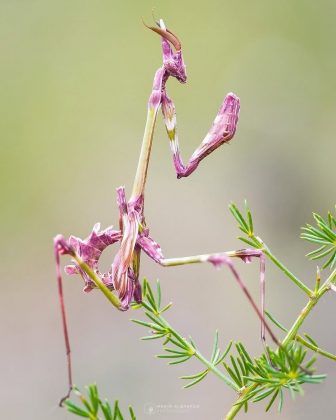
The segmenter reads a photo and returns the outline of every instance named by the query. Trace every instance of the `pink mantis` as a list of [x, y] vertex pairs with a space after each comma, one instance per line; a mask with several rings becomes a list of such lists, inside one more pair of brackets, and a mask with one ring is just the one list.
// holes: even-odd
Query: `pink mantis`
[[[187, 165], [183, 164], [180, 153], [176, 128], [176, 116], [174, 102], [167, 96], [166, 83], [169, 77], [176, 78], [180, 83], [185, 83], [187, 78], [179, 39], [165, 27], [164, 23], [161, 19], [155, 27], [149, 27], [161, 36], [163, 57], [163, 64], [155, 73], [153, 87], [149, 100], [147, 120], [131, 198], [127, 201], [124, 187], [117, 188], [117, 202], [119, 209], [119, 229], [115, 230], [111, 227], [101, 231], [99, 223], [95, 225], [89, 237], [83, 240], [72, 236], [67, 240], [61, 235], [56, 236], [54, 241], [59, 293], [68, 364], [69, 391], [61, 402], [69, 396], [72, 388], [72, 379], [70, 349], [63, 296], [60, 266], [60, 255], [68, 254], [72, 257], [73, 263], [65, 267], [66, 274], [79, 274], [85, 282], [84, 291], [88, 292], [98, 287], [114, 306], [122, 311], [127, 311], [133, 299], [140, 304], [142, 297], [139, 276], [140, 255], [142, 250], [155, 262], [164, 267], [209, 262], [216, 267], [227, 266], [242, 289], [262, 322], [262, 336], [264, 341], [266, 329], [274, 341], [279, 343], [264, 319], [264, 285], [265, 261], [263, 253], [259, 250], [249, 249], [168, 259], [164, 257], [160, 247], [151, 237], [144, 216], [144, 193], [155, 125], [158, 112], [161, 107], [173, 157], [177, 178], [189, 176], [204, 158], [220, 146], [232, 139], [235, 134], [240, 106], [239, 98], [231, 92], [226, 96], [208, 133], [200, 145], [192, 155]], [[232, 257], [238, 257], [249, 263], [253, 257], [260, 259], [260, 278], [262, 297], [260, 310], [241, 279], [232, 262]], [[121, 243], [108, 273], [101, 273], [98, 268], [99, 259], [103, 251], [113, 243]]]

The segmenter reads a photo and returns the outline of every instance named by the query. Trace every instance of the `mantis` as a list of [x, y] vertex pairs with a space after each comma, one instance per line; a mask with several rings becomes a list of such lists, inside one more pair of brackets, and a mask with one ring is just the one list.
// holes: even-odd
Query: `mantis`
[[[174, 104], [167, 94], [166, 83], [170, 77], [177, 79], [180, 83], [185, 83], [187, 78], [180, 40], [165, 25], [161, 18], [156, 27], [147, 27], [161, 36], [163, 64], [155, 73], [152, 91], [149, 98], [146, 124], [131, 197], [127, 200], [124, 186], [117, 188], [117, 203], [119, 210], [119, 229], [108, 228], [100, 231], [100, 224], [95, 225], [90, 235], [85, 240], [72, 236], [67, 241], [61, 234], [54, 237], [54, 246], [59, 295], [68, 366], [68, 392], [61, 402], [68, 398], [73, 387], [69, 336], [67, 326], [60, 266], [60, 255], [72, 256], [72, 264], [66, 266], [65, 271], [68, 275], [79, 274], [83, 279], [85, 293], [98, 288], [117, 309], [125, 311], [129, 308], [132, 300], [141, 304], [142, 295], [139, 279], [140, 259], [142, 251], [157, 264], [166, 267], [209, 262], [217, 268], [226, 265], [242, 289], [262, 323], [262, 338], [265, 342], [265, 330], [269, 333], [274, 342], [279, 343], [264, 318], [265, 270], [265, 259], [262, 250], [248, 249], [176, 258], [165, 258], [159, 245], [150, 235], [145, 219], [144, 210], [145, 188], [155, 126], [159, 110], [161, 108], [168, 136], [177, 178], [187, 177], [195, 171], [202, 160], [216, 149], [233, 138], [237, 127], [240, 104], [239, 98], [231, 92], [225, 97], [211, 128], [186, 165], [182, 162], [176, 128], [176, 113]], [[254, 258], [260, 258], [261, 310], [256, 304], [232, 263], [234, 256], [248, 263]], [[120, 244], [109, 271], [105, 274], [99, 271], [98, 264], [100, 257], [106, 248], [116, 243]]]

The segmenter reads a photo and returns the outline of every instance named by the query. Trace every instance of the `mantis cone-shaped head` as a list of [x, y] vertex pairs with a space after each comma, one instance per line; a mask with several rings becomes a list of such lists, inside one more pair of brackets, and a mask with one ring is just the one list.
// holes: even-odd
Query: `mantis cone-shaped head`
[[[185, 83], [187, 79], [186, 71], [186, 67], [184, 63], [182, 52], [181, 43], [177, 36], [167, 29], [162, 19], [157, 23], [157, 27], [152, 27], [148, 26], [148, 28], [162, 36], [162, 38], [163, 65], [166, 72], [166, 77], [172, 76], [176, 78], [180, 83]], [[172, 48], [174, 46], [175, 53]]]

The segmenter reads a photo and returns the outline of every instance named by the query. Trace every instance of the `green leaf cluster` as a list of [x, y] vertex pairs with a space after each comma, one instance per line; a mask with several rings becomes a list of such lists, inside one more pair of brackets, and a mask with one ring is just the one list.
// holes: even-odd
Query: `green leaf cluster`
[[[215, 332], [214, 342], [210, 362], [211, 366], [216, 366], [220, 365], [228, 354], [232, 345], [232, 341], [227, 345], [226, 349], [222, 352], [221, 351], [218, 344], [218, 331]], [[209, 367], [195, 374], [182, 376], [179, 378], [186, 380], [191, 381], [185, 385], [184, 388], [189, 388], [195, 385], [201, 381], [207, 376], [211, 370]], [[197, 350], [195, 343], [194, 345], [195, 349]]]
[[250, 246], [254, 248], [261, 249], [263, 246], [263, 244], [259, 238], [255, 236], [254, 231], [254, 226], [253, 221], [252, 214], [245, 200], [245, 205], [246, 217], [244, 217], [236, 205], [237, 204], [231, 203], [229, 209], [235, 219], [238, 223], [238, 228], [248, 237], [239, 236], [238, 239]]
[[[87, 418], [91, 420], [125, 420], [125, 418], [121, 411], [119, 406], [119, 402], [116, 400], [112, 407], [108, 400], [103, 401], [100, 399], [97, 386], [93, 384], [87, 387], [88, 398], [81, 393], [77, 387], [74, 387], [73, 390], [78, 397], [82, 404], [81, 408], [69, 399], [64, 402], [64, 405], [68, 411], [80, 417]], [[136, 420], [136, 417], [132, 408], [133, 407], [129, 407], [129, 416], [130, 420]]]
[[309, 224], [302, 228], [303, 233], [301, 234], [301, 238], [318, 245], [318, 248], [307, 254], [307, 257], [313, 260], [318, 260], [327, 257], [322, 267], [324, 269], [330, 266], [330, 269], [334, 269], [336, 265], [336, 217], [329, 211], [326, 219], [322, 218], [319, 214], [313, 213], [313, 216], [316, 223], [316, 227]]
[[237, 403], [244, 406], [246, 412], [248, 408], [248, 402], [258, 402], [267, 398], [269, 399], [266, 407], [266, 412], [270, 409], [277, 399], [279, 399], [278, 409], [282, 410], [284, 395], [284, 390], [288, 390], [293, 398], [298, 394], [303, 395], [302, 384], [307, 383], [316, 384], [321, 382], [325, 377], [325, 375], [312, 375], [311, 369], [316, 360], [314, 357], [307, 361], [305, 361], [307, 353], [302, 346], [295, 343], [290, 344], [286, 349], [280, 347], [276, 352], [269, 348], [266, 354], [253, 360], [245, 348], [241, 343], [236, 343], [235, 346], [237, 352], [237, 356], [230, 355], [230, 364], [224, 364], [225, 369], [231, 377], [240, 388], [241, 397]]
[[[288, 390], [292, 396], [303, 393], [302, 387], [303, 383], [320, 383], [326, 375], [313, 375], [311, 369], [316, 360], [314, 357], [306, 362], [307, 351], [297, 342], [293, 341], [286, 347], [279, 347], [275, 352], [268, 347], [266, 354], [262, 354], [260, 358], [253, 358], [248, 352], [241, 342], [233, 344], [232, 340], [223, 352], [219, 349], [219, 340], [218, 331], [215, 333], [210, 360], [206, 360], [201, 354], [195, 343], [191, 338], [187, 339], [183, 337], [174, 329], [168, 323], [161, 315], [163, 311], [167, 311], [167, 306], [161, 309], [161, 287], [157, 281], [157, 292], [155, 297], [148, 280], [144, 280], [143, 295], [143, 306], [149, 322], [138, 320], [132, 321], [151, 330], [151, 335], [142, 337], [142, 340], [164, 339], [163, 348], [165, 352], [156, 357], [169, 360], [168, 364], [173, 365], [187, 361], [194, 356], [206, 365], [204, 369], [195, 374], [182, 376], [181, 379], [189, 381], [183, 388], [190, 388], [202, 381], [211, 371], [216, 374], [228, 384], [230, 380], [234, 384], [234, 388], [240, 396], [237, 403], [244, 406], [247, 411], [249, 401], [256, 402], [269, 398], [266, 408], [267, 412], [278, 398], [280, 410], [283, 404], [284, 390]], [[286, 330], [281, 324], [268, 314], [269, 318], [281, 329]], [[310, 349], [315, 349], [316, 343], [311, 345]], [[137, 308], [141, 305], [133, 305]]]

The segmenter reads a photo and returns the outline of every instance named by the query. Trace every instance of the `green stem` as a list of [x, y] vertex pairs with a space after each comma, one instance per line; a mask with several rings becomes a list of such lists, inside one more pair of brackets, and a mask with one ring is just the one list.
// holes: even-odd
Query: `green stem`
[[171, 333], [175, 336], [178, 336], [181, 341], [189, 348], [191, 354], [203, 363], [206, 367], [226, 384], [236, 392], [239, 392], [239, 387], [229, 378], [220, 371], [213, 363], [208, 360], [201, 354], [199, 350], [191, 346], [188, 340], [183, 337], [161, 316], [157, 314], [155, 314], [159, 320], [163, 323], [170, 333]]
[[258, 237], [253, 234], [250, 237], [255, 240], [258, 244], [257, 248], [264, 252], [264, 253], [282, 272], [289, 278], [302, 290], [309, 296], [313, 293], [311, 289], [308, 287], [297, 277], [286, 267], [278, 260], [263, 241]]
[[315, 292], [311, 292], [309, 301], [303, 309], [291, 328], [288, 332], [282, 343], [285, 347], [291, 340], [295, 339], [295, 337], [299, 329], [306, 318], [322, 296], [330, 289], [330, 285], [335, 281], [336, 275], [336, 268], [330, 275], [321, 287]]
[[297, 334], [298, 331], [304, 321], [309, 314], [310, 312], [316, 304], [319, 298], [315, 297], [314, 298], [310, 298], [308, 302], [305, 307], [304, 307], [300, 313], [300, 314], [290, 329], [285, 337], [282, 342], [282, 344], [285, 348], [287, 346], [289, 342], [293, 340]]
[[324, 290], [325, 288], [325, 291], [329, 290], [331, 284], [335, 284], [336, 280], [336, 269], [334, 269], [332, 273], [331, 273], [327, 279], [323, 284], [320, 289], [320, 290]]
[[196, 350], [194, 354], [195, 357], [199, 360], [213, 373], [224, 382], [237, 393], [239, 391], [239, 387], [225, 375], [212, 363], [208, 360], [197, 350]]
[[314, 345], [300, 336], [296, 336], [295, 339], [295, 341], [299, 342], [306, 347], [319, 354], [323, 356], [332, 360], [336, 361], [336, 355], [335, 355], [320, 348]]
[[250, 393], [256, 389], [260, 384], [254, 383], [242, 391], [240, 396], [237, 400], [236, 402], [231, 408], [225, 417], [225, 420], [232, 420], [244, 405], [244, 402], [241, 402], [245, 399], [246, 395]]

